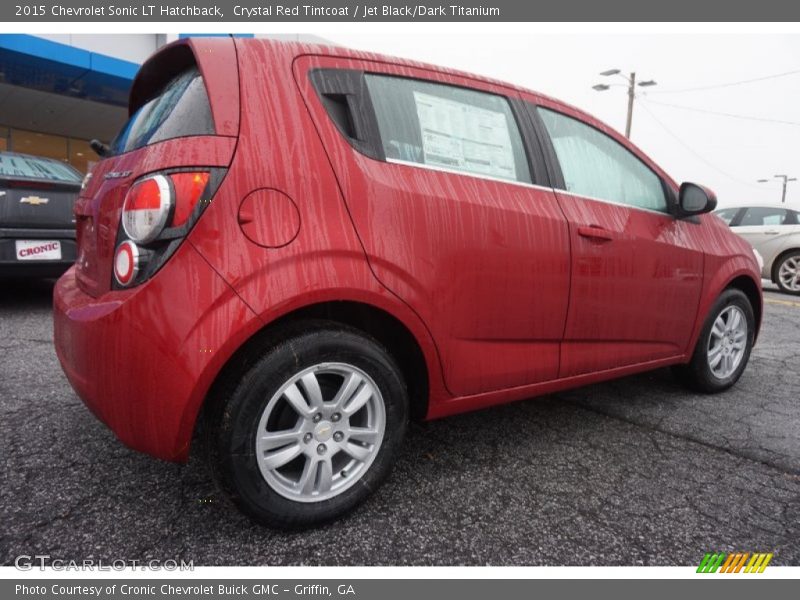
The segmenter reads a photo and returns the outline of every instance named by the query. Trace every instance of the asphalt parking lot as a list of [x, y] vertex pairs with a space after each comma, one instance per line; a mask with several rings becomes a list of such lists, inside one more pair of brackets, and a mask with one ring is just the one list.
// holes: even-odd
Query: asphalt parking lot
[[800, 299], [767, 291], [764, 326], [747, 371], [735, 389], [716, 397], [689, 394], [661, 371], [413, 427], [395, 471], [385, 486], [354, 514], [325, 528], [294, 534], [277, 533], [252, 524], [220, 498], [199, 459], [182, 466], [156, 461], [124, 448], [81, 404], [63, 377], [53, 350], [50, 311], [51, 282], [0, 282], [0, 523], [0, 564], [13, 564], [16, 555], [47, 554], [56, 559], [193, 560], [195, 565], [371, 564], [392, 565], [692, 565], [711, 550], [775, 552], [773, 563], [800, 565]]

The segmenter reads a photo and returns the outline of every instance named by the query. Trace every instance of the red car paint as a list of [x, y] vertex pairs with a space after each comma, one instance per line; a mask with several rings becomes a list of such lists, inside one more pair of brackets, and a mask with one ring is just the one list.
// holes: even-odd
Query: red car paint
[[[130, 447], [167, 460], [186, 460], [196, 419], [211, 385], [239, 347], [276, 320], [321, 303], [346, 301], [381, 311], [405, 326], [423, 355], [428, 386], [424, 415], [434, 418], [688, 361], [712, 301], [733, 281], [742, 278], [757, 290], [756, 316], [760, 316], [760, 278], [752, 250], [713, 215], [684, 219], [576, 196], [544, 186], [517, 184], [375, 160], [353, 150], [329, 118], [308, 77], [317, 68], [351, 69], [430, 80], [485, 91], [552, 108], [590, 124], [622, 143], [655, 171], [676, 195], [679, 186], [627, 140], [581, 111], [530, 91], [453, 71], [348, 50], [240, 39], [193, 39], [177, 42], [191, 49], [206, 83], [217, 134], [163, 141], [99, 162], [76, 206], [80, 252], [78, 263], [58, 281], [55, 292], [55, 336], [57, 353], [71, 384], [92, 411]], [[112, 264], [125, 192], [141, 175], [176, 167], [224, 167], [228, 172], [202, 216], [175, 253], [151, 279], [130, 289], [112, 289]], [[131, 107], [140, 105], [164, 49], [143, 66], [131, 93]]]

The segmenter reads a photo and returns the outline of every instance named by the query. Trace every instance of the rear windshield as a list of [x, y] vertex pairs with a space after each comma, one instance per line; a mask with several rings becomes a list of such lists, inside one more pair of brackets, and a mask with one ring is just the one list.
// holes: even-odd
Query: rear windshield
[[203, 79], [196, 67], [192, 67], [178, 74], [163, 87], [158, 94], [140, 107], [129, 119], [111, 145], [111, 154], [119, 154], [140, 148], [147, 145], [174, 138], [198, 135], [211, 135], [215, 133], [208, 97]]
[[47, 180], [59, 182], [80, 183], [83, 176], [70, 166], [64, 163], [50, 159], [10, 153], [0, 153], [0, 178], [13, 179], [17, 178]]

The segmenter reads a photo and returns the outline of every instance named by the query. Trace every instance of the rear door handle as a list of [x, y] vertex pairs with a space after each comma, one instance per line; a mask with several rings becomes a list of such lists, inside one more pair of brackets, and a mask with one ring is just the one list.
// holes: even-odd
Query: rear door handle
[[610, 241], [615, 237], [613, 232], [598, 226], [582, 226], [577, 229], [579, 235], [583, 237], [595, 239], [595, 240]]
[[775, 230], [768, 230], [763, 232], [767, 235], [778, 235], [779, 233], [779, 231]]

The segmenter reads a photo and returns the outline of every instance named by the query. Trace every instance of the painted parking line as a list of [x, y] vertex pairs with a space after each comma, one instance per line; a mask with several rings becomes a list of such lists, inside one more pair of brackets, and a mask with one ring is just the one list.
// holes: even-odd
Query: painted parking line
[[800, 308], [800, 302], [796, 302], [784, 300], [778, 300], [769, 298], [765, 298], [764, 301], [765, 303], [781, 305], [796, 307]]

